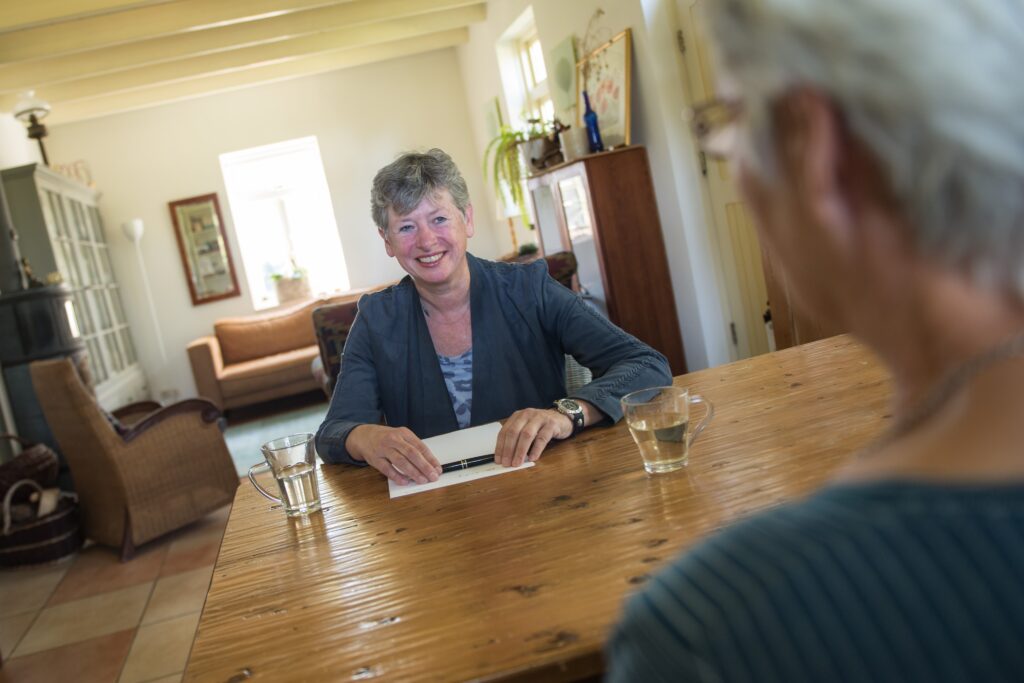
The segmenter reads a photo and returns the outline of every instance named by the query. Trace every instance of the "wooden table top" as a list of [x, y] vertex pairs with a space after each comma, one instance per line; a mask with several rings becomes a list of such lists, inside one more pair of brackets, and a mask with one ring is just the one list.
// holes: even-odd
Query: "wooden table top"
[[386, 479], [371, 469], [326, 465], [320, 472], [325, 513], [290, 520], [243, 482], [237, 493], [185, 675], [188, 681], [297, 680], [572, 680], [602, 671], [602, 648], [625, 598], [678, 552], [741, 516], [805, 495], [823, 483], [837, 466], [885, 429], [890, 391], [889, 377], [863, 347], [842, 336], [679, 377], [676, 382], [710, 398], [717, 416], [692, 448], [687, 469], [665, 475], [647, 475], [625, 425], [592, 429], [549, 450], [534, 468], [392, 500], [388, 499]]

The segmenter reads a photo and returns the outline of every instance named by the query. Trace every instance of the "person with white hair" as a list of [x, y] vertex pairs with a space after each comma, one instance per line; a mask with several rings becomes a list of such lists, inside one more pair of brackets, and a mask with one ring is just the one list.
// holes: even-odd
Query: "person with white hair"
[[798, 305], [846, 328], [873, 350], [893, 374], [893, 421], [883, 437], [850, 460], [830, 484], [808, 498], [752, 517], [688, 550], [630, 599], [608, 645], [611, 681], [1004, 681], [1024, 679], [1024, 120], [1024, 90], [1017, 81], [1024, 64], [1024, 3], [1018, 0], [718, 0], [709, 4], [708, 23], [716, 48], [722, 98], [694, 109], [695, 134], [704, 152], [730, 159], [756, 221], [759, 237], [792, 286]]

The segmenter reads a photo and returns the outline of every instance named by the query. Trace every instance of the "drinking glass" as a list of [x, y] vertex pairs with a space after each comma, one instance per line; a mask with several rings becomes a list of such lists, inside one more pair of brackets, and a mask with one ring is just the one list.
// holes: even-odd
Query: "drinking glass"
[[[314, 435], [310, 433], [288, 435], [268, 442], [260, 447], [266, 462], [257, 464], [249, 468], [248, 476], [251, 482], [263, 496], [283, 506], [288, 516], [306, 515], [321, 508], [315, 458]], [[271, 471], [280, 489], [281, 497], [274, 496], [259, 485], [255, 478], [255, 473], [261, 469]]]
[[[714, 415], [713, 405], [701, 395], [690, 395], [688, 389], [672, 386], [666, 386], [639, 390], [626, 395], [621, 400], [624, 415], [631, 433], [640, 450], [645, 470], [652, 474], [676, 471], [687, 464], [689, 447], [703, 430]], [[690, 406], [697, 403], [704, 404], [706, 414], [689, 435]]]

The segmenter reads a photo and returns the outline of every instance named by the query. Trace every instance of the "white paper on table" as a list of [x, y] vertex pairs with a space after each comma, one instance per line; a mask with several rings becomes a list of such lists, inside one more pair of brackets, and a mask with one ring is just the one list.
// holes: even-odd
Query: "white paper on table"
[[[495, 422], [425, 439], [423, 441], [442, 465], [451, 462], [494, 453], [501, 423]], [[518, 468], [503, 467], [495, 462], [441, 474], [437, 481], [424, 484], [415, 484], [399, 485], [388, 479], [390, 499], [462, 483], [473, 480], [521, 470], [536, 464], [527, 460]]]

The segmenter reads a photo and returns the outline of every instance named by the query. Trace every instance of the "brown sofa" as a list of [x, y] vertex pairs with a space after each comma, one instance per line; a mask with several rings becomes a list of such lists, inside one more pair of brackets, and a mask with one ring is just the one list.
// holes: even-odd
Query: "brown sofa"
[[199, 396], [209, 399], [223, 410], [317, 389], [321, 386], [311, 372], [311, 362], [320, 354], [312, 321], [312, 309], [328, 304], [356, 301], [367, 289], [335, 297], [307, 301], [275, 312], [251, 316], [221, 319], [214, 324], [214, 334], [193, 341], [187, 347], [194, 378]]

